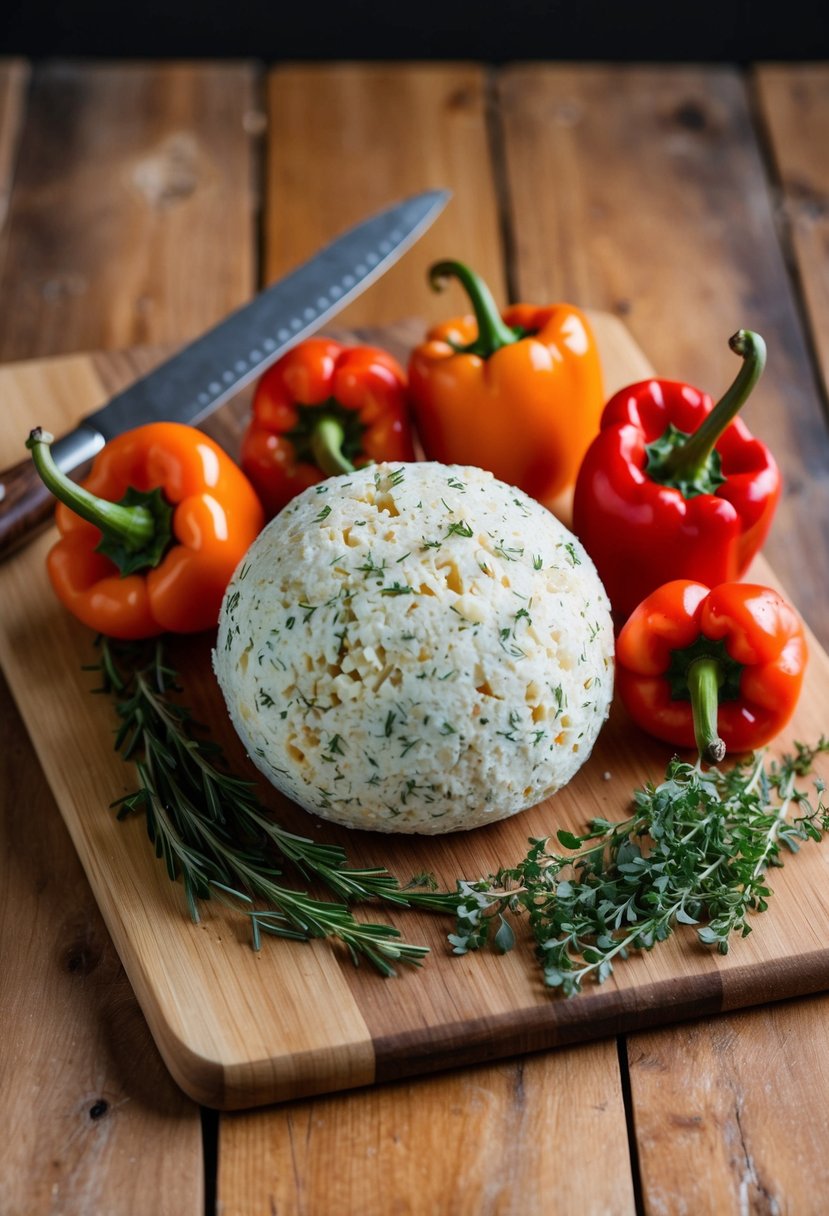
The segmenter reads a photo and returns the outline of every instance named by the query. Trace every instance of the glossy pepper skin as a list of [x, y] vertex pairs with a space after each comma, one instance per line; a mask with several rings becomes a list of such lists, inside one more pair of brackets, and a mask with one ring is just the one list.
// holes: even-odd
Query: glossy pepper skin
[[674, 580], [657, 589], [636, 608], [618, 635], [616, 650], [616, 688], [635, 722], [649, 734], [679, 747], [697, 747], [703, 758], [716, 762], [728, 751], [745, 752], [764, 745], [782, 730], [793, 712], [800, 693], [807, 656], [803, 626], [795, 610], [772, 588], [744, 583], [724, 583], [712, 589], [692, 580]]
[[299, 492], [331, 475], [347, 472], [370, 462], [414, 460], [414, 450], [409, 422], [406, 375], [395, 359], [385, 351], [369, 346], [348, 347], [328, 338], [311, 338], [297, 345], [269, 368], [259, 381], [254, 396], [251, 421], [243, 439], [240, 461], [270, 516], [275, 515]]
[[595, 563], [617, 616], [623, 620], [643, 597], [670, 578], [690, 578], [712, 585], [740, 578], [765, 540], [782, 489], [779, 471], [772, 454], [735, 415], [762, 371], [766, 351], [760, 336], [741, 331], [731, 339], [731, 347], [746, 359], [737, 379], [715, 408], [708, 394], [681, 382], [653, 379], [625, 387], [608, 402], [601, 419], [601, 430], [585, 456], [576, 484], [572, 525]]
[[[117, 639], [141, 639], [165, 632], [190, 633], [215, 628], [224, 591], [237, 565], [264, 524], [264, 512], [248, 479], [214, 441], [194, 428], [175, 423], [156, 423], [136, 428], [113, 439], [98, 454], [78, 496], [79, 487], [56, 471], [47, 450], [51, 437], [35, 430], [28, 443], [43, 480], [60, 497], [55, 518], [61, 536], [47, 556], [48, 573], [57, 595], [70, 612], [90, 628]], [[80, 517], [73, 506], [98, 520]], [[126, 499], [123, 510], [112, 506]]]
[[500, 480], [519, 487], [547, 506], [573, 484], [583, 455], [597, 431], [604, 399], [600, 359], [590, 325], [582, 312], [566, 303], [542, 307], [519, 303], [500, 315], [485, 284], [460, 262], [439, 262], [430, 269], [430, 281], [436, 289], [450, 276], [457, 277], [468, 293], [476, 313], [434, 326], [411, 356], [409, 367], [410, 393], [418, 432], [427, 458], [443, 462], [469, 464], [488, 469]]

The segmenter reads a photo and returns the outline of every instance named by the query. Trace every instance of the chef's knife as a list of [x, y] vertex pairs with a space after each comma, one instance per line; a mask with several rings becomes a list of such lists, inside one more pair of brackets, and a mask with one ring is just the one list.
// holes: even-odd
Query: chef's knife
[[[96, 453], [113, 437], [137, 425], [160, 420], [195, 424], [256, 377], [281, 354], [319, 328], [371, 284], [407, 251], [439, 215], [451, 195], [447, 190], [434, 190], [412, 197], [350, 229], [286, 277], [265, 290], [218, 325], [85, 418], [74, 430], [52, 445], [52, 456], [63, 471], [80, 476]], [[0, 474], [0, 559], [25, 542], [47, 518], [54, 502], [28, 459]]]

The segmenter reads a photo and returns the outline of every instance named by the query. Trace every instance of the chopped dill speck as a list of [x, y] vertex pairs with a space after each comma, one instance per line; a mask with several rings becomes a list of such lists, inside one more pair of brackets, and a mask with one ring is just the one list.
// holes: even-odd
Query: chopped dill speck
[[524, 547], [520, 546], [510, 547], [506, 545], [505, 540], [501, 539], [495, 547], [495, 553], [509, 561], [513, 561], [524, 555]]
[[329, 504], [325, 504], [316, 517], [315, 516], [314, 522], [319, 523], [323, 522], [331, 513], [332, 509]]
[[465, 538], [469, 538], [473, 536], [473, 529], [463, 520], [451, 523], [448, 527], [446, 536], [453, 535], [457, 535]]

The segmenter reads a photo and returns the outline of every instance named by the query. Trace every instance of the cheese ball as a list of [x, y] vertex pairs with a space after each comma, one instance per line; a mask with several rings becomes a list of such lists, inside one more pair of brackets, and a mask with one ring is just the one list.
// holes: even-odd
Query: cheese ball
[[275, 786], [307, 810], [345, 826], [387, 832], [434, 834], [479, 827], [522, 811], [559, 790], [585, 762], [610, 708], [613, 677], [613, 633], [609, 603], [593, 565], [579, 541], [539, 503], [480, 469], [426, 462], [372, 466], [317, 484], [296, 497], [260, 534], [236, 572], [224, 600], [213, 664], [233, 722], [253, 761]]

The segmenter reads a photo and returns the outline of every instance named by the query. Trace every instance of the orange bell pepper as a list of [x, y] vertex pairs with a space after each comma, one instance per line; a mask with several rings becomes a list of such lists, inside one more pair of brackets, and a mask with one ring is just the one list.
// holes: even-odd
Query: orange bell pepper
[[62, 535], [46, 557], [49, 576], [58, 598], [81, 622], [103, 634], [120, 639], [140, 639], [169, 631], [183, 633], [198, 632], [216, 626], [223, 594], [238, 563], [264, 524], [264, 512], [248, 479], [216, 443], [196, 429], [176, 423], [152, 423], [125, 433], [110, 441], [95, 458], [89, 475], [80, 486], [60, 472], [50, 454], [52, 436], [37, 427], [26, 441], [41, 478], [59, 500], [55, 520]]
[[635, 609], [618, 636], [616, 648], [616, 689], [635, 722], [650, 735], [683, 748], [696, 745], [702, 758], [717, 764], [729, 749], [743, 753], [764, 745], [783, 728], [793, 712], [800, 693], [807, 656], [804, 629], [796, 612], [776, 591], [764, 586], [726, 582], [713, 589], [690, 580], [674, 580], [659, 587]]
[[546, 505], [574, 483], [582, 458], [598, 430], [604, 399], [600, 359], [589, 324], [583, 312], [568, 304], [545, 306], [518, 304], [499, 315], [492, 296], [481, 279], [460, 262], [442, 261], [430, 267], [430, 283], [438, 290], [447, 277], [457, 277], [469, 296], [476, 315], [447, 321], [429, 330], [426, 341], [414, 350], [409, 365], [410, 397], [426, 457], [447, 463], [470, 464], [490, 470], [500, 480], [519, 487]]

